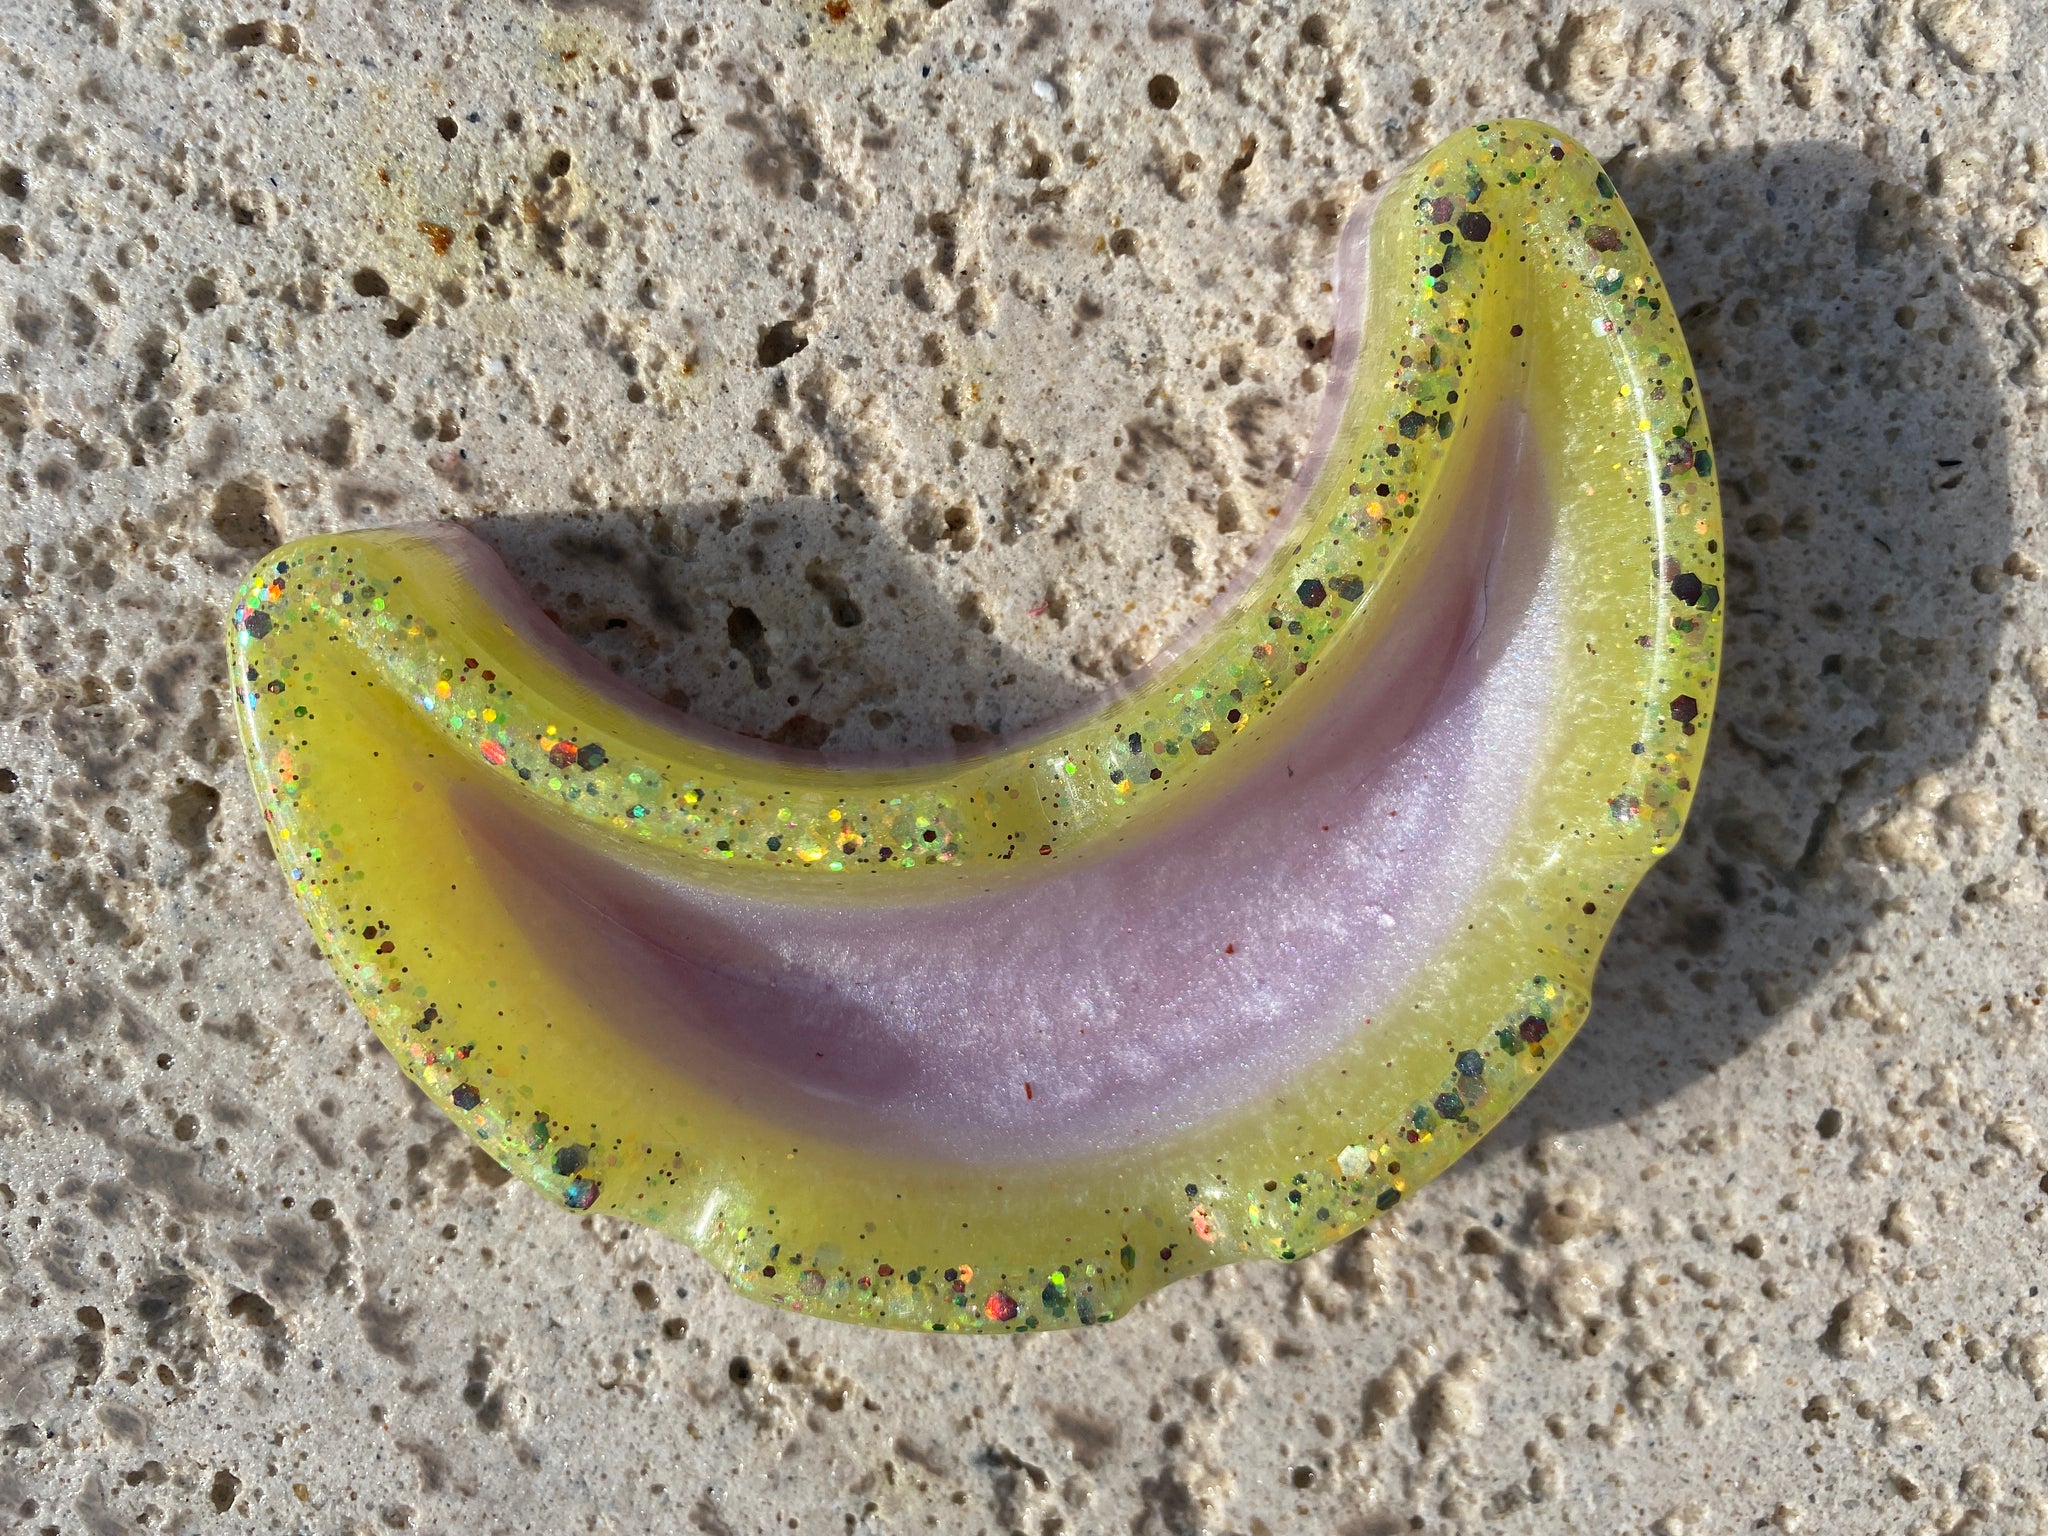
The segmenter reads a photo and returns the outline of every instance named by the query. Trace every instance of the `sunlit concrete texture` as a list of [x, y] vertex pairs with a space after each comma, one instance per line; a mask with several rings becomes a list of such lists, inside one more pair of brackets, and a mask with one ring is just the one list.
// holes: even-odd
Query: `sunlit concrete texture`
[[[0, 1526], [32, 1532], [1292, 1532], [2023, 1533], [2048, 1525], [2043, 858], [2048, 839], [2043, 502], [2048, 23], [2018, 0], [1613, 7], [871, 0], [713, 5], [0, 0], [0, 1425]], [[1683, 310], [1718, 439], [1728, 517], [1727, 681], [1694, 829], [1621, 922], [1590, 1029], [1488, 1145], [1364, 1236], [1298, 1265], [1235, 1269], [1166, 1292], [1104, 1330], [1010, 1341], [883, 1336], [743, 1305], [688, 1251], [514, 1187], [407, 1088], [314, 951], [266, 847], [232, 733], [218, 632], [235, 576], [277, 538], [442, 514], [471, 518], [568, 629], [653, 692], [707, 719], [795, 745], [929, 747], [1013, 734], [1111, 684], [1193, 622], [1259, 539], [1302, 455], [1325, 376], [1334, 238], [1349, 208], [1410, 154], [1465, 122], [1516, 113], [1555, 120], [1605, 157]]]

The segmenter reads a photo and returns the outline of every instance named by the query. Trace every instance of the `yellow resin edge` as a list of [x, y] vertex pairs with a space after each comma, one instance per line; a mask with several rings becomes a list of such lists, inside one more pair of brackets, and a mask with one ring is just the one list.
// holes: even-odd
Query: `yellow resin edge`
[[[681, 739], [573, 686], [546, 689], [551, 662], [493, 618], [439, 549], [398, 532], [316, 538], [274, 553], [245, 584], [232, 635], [244, 744], [280, 857], [323, 947], [400, 1063], [491, 1154], [566, 1204], [646, 1221], [698, 1247], [748, 1295], [802, 1310], [918, 1328], [1018, 1329], [1106, 1320], [1165, 1282], [1238, 1257], [1294, 1258], [1347, 1234], [1430, 1176], [1499, 1118], [1584, 1018], [1594, 961], [1623, 898], [1679, 831], [1711, 715], [1719, 642], [1719, 518], [1706, 432], [1682, 337], [1647, 252], [1594, 160], [1540, 124], [1504, 123], [1459, 134], [1390, 187], [1371, 235], [1374, 283], [1361, 359], [1334, 450], [1288, 548], [1224, 621], [1144, 690], [1024, 748], [931, 769], [864, 774], [781, 763]], [[427, 777], [487, 780], [521, 761], [544, 765], [555, 812], [703, 869], [704, 882], [792, 897], [821, 879], [874, 877], [877, 895], [939, 894], [967, 872], [1072, 855], [1137, 827], [1168, 795], [1225, 771], [1285, 694], [1312, 710], [1314, 686], [1385, 624], [1457, 431], [1507, 394], [1523, 394], [1557, 501], [1565, 613], [1554, 729], [1527, 747], [1545, 763], [1507, 859], [1469, 908], [1466, 926], [1398, 1007], [1274, 1096], [1118, 1158], [1004, 1168], [931, 1166], [804, 1140], [738, 1114], [636, 1052], [519, 963], [518, 930], [491, 902]], [[751, 802], [818, 857], [777, 860], [717, 845]], [[386, 908], [363, 924], [353, 896], [375, 887]], [[463, 917], [456, 933], [434, 914], [451, 894]], [[1477, 242], [1457, 232], [1474, 211], [1490, 225]], [[673, 810], [649, 827], [657, 789]]]

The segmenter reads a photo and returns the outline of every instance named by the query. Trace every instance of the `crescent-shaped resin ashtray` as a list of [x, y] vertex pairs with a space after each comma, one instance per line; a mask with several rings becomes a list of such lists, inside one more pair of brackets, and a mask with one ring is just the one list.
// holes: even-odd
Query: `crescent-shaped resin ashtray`
[[1678, 321], [1642, 240], [1595, 159], [1547, 126], [1509, 121], [1465, 130], [1401, 174], [1344, 240], [1336, 373], [1316, 462], [1282, 542], [1214, 623], [1096, 707], [1017, 744], [925, 765], [798, 756], [695, 726], [624, 686], [546, 621], [484, 545], [452, 523], [305, 538], [268, 555], [239, 593], [230, 638], [246, 754], [277, 854], [316, 937], [369, 1021], [413, 1080], [491, 1155], [565, 1206], [645, 1222], [696, 1248], [748, 1296], [813, 1314], [929, 1330], [1021, 1330], [1105, 1321], [1170, 1281], [1240, 1258], [1294, 1259], [1350, 1234], [1452, 1161], [1513, 1104], [1585, 1019], [1595, 962], [1625, 897], [1679, 832], [1704, 748], [1719, 655], [1719, 510], [1701, 403]]

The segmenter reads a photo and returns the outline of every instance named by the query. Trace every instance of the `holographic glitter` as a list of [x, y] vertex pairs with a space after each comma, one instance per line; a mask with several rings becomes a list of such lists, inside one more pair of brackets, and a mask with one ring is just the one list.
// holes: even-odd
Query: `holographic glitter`
[[[1596, 160], [1546, 126], [1512, 121], [1463, 131], [1388, 187], [1370, 224], [1370, 285], [1323, 464], [1278, 555], [1209, 631], [1095, 711], [1027, 742], [931, 766], [829, 767], [690, 732], [620, 689], [538, 618], [476, 542], [446, 526], [309, 538], [271, 554], [242, 587], [229, 634], [243, 740], [276, 851], [325, 953], [399, 1063], [488, 1153], [569, 1208], [648, 1222], [707, 1254], [746, 1295], [806, 1312], [933, 1331], [1015, 1331], [1107, 1321], [1168, 1281], [1243, 1257], [1294, 1259], [1349, 1234], [1440, 1170], [1504, 1114], [1585, 1019], [1594, 963], [1626, 895], [1681, 831], [1712, 715], [1721, 626], [1719, 509], [1704, 413], [1680, 328], [1644, 244]], [[608, 991], [609, 935], [681, 891], [706, 925], [736, 911], [829, 926], [841, 970], [860, 964], [862, 914], [942, 912], [1043, 891], [1204, 832], [1221, 858], [1328, 713], [1421, 657], [1466, 666], [1498, 579], [1490, 532], [1457, 521], [1509, 438], [1545, 489], [1542, 695], [1472, 713], [1492, 755], [1516, 764], [1490, 832], [1473, 810], [1474, 871], [1433, 926], [1402, 910], [1345, 918], [1417, 956], [1380, 997], [1328, 1000], [1343, 1029], [1275, 1065], [1199, 1074], [1185, 1106], [1062, 1143], [1002, 1129], [1142, 1094], [1089, 1064], [1113, 1039], [1049, 1065], [983, 1029], [968, 1098], [1005, 1086], [1001, 1108], [919, 1130], [791, 1111], [817, 1083], [768, 1094], [744, 1006], [679, 991], [667, 1000], [708, 1043], [702, 1059], [622, 1023], [679, 964], [721, 986], [775, 990], [779, 971], [739, 917], [680, 960], [652, 938], [646, 976]], [[1402, 827], [1398, 803], [1370, 826], [1335, 822], [1343, 847], [1266, 845], [1231, 855], [1298, 904], [1351, 902]], [[889, 1057], [828, 1063], [831, 1011], [820, 1004], [816, 1058], [836, 1095], [892, 1104]], [[1283, 962], [1249, 910], [1240, 936], [1203, 952], [1219, 979]], [[585, 897], [613, 866], [620, 883], [596, 908]]]

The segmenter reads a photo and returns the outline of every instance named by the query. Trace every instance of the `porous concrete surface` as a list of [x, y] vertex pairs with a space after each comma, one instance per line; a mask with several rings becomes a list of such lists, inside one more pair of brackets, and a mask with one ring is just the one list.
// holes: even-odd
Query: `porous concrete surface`
[[[1553, 3], [1032, 5], [1031, 0], [536, 4], [409, 0], [5, 0], [0, 5], [0, 830], [0, 1525], [25, 1531], [1386, 1532], [2007, 1532], [2048, 1528], [2048, 1112], [2042, 986], [2048, 652], [2042, 599], [2048, 24], [2020, 0], [1842, 0], [1569, 10]], [[1329, 263], [1344, 212], [1407, 156], [1473, 118], [1546, 116], [1606, 157], [1684, 312], [1716, 429], [1730, 517], [1725, 701], [1693, 830], [1620, 923], [1593, 1025], [1482, 1150], [1364, 1235], [1293, 1266], [1243, 1266], [1170, 1289], [1104, 1329], [1012, 1340], [888, 1336], [742, 1304], [690, 1252], [609, 1219], [577, 1219], [510, 1182], [407, 1087], [319, 959], [266, 848], [232, 734], [219, 632], [234, 578], [276, 537], [423, 517], [473, 518], [571, 630], [700, 717], [802, 745], [925, 747], [1018, 731], [1113, 681], [1198, 617], [1280, 505], [1325, 381]]]

